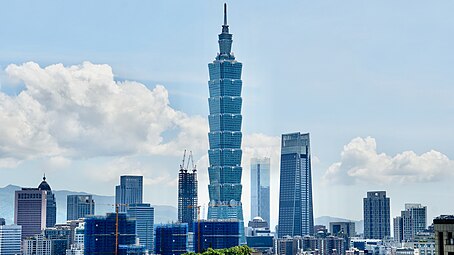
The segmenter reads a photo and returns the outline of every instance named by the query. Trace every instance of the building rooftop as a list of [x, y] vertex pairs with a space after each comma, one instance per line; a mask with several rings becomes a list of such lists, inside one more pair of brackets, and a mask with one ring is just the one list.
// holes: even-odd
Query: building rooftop
[[454, 224], [454, 215], [441, 215], [437, 217], [433, 220], [434, 225], [435, 224]]
[[46, 177], [44, 176], [43, 175], [43, 180], [38, 187], [39, 190], [42, 190], [51, 191], [51, 187], [50, 186], [46, 181]]

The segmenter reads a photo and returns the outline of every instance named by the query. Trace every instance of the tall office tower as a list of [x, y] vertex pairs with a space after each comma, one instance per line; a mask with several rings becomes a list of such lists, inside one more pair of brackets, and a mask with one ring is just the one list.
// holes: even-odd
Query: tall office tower
[[224, 5], [224, 23], [222, 26], [222, 33], [218, 35], [219, 52], [213, 62], [208, 65], [210, 79], [208, 83], [209, 87], [209, 114], [208, 118], [210, 131], [208, 135], [209, 137], [209, 165], [208, 169], [209, 177], [209, 198], [208, 219], [236, 219], [240, 221], [240, 230], [242, 233], [242, 243], [245, 243], [244, 232], [243, 213], [241, 199], [242, 190], [241, 179], [242, 172], [241, 161], [242, 154], [241, 145], [242, 136], [241, 129], [242, 116], [241, 111], [242, 100], [241, 95], [242, 82], [241, 77], [242, 64], [236, 61], [231, 49], [232, 43], [232, 34], [229, 33], [229, 27], [227, 24], [227, 14], [226, 5]]
[[46, 227], [54, 227], [56, 220], [56, 202], [54, 194], [53, 194], [49, 185], [46, 181], [46, 177], [43, 177], [43, 180], [37, 188], [21, 188], [23, 189], [15, 192], [15, 216], [14, 221], [16, 225], [22, 226], [22, 238], [30, 237], [41, 232]]
[[454, 215], [441, 215], [433, 220], [435, 239], [435, 254], [440, 255], [450, 255], [454, 254]]
[[405, 204], [405, 211], [409, 211], [410, 216], [411, 220], [411, 226], [410, 239], [413, 240], [417, 234], [418, 233], [423, 232], [427, 227], [427, 207], [420, 204]]
[[364, 237], [371, 239], [382, 239], [390, 236], [390, 198], [386, 197], [386, 191], [372, 191], [367, 193], [367, 197], [363, 199], [364, 211]]
[[310, 235], [314, 233], [313, 205], [312, 198], [311, 156], [310, 151], [310, 141], [309, 133], [304, 134], [298, 133], [283, 134], [281, 144], [280, 184], [279, 203], [278, 237], [282, 237], [287, 235], [292, 236], [299, 236]]
[[[84, 254], [87, 255], [116, 254], [116, 250], [120, 254], [120, 248], [127, 246], [135, 246], [136, 242], [136, 220], [127, 217], [126, 213], [109, 213], [105, 216], [91, 216], [85, 219], [84, 228]], [[118, 236], [118, 247], [116, 247], [116, 236]]]
[[[182, 223], [188, 223], [188, 231], [193, 233], [193, 222], [197, 219], [198, 193], [197, 171], [194, 166], [191, 172], [182, 165], [180, 168], [178, 184], [178, 221]], [[191, 154], [189, 159], [193, 159], [192, 158]]]
[[252, 219], [257, 216], [263, 218], [266, 222], [270, 223], [270, 158], [265, 158], [261, 159], [257, 158], [252, 158], [251, 161], [251, 220]]
[[38, 189], [42, 191], [46, 191], [46, 198], [47, 202], [46, 209], [46, 227], [53, 227], [56, 223], [57, 208], [55, 195], [53, 194], [50, 185], [46, 182], [46, 178], [47, 177], [43, 176], [43, 180], [38, 187]]
[[401, 211], [401, 215], [394, 218], [394, 239], [399, 242], [407, 241], [412, 241], [418, 233], [422, 232], [426, 229], [427, 225], [427, 207], [420, 204], [405, 204], [405, 210]]
[[154, 242], [153, 238], [154, 234], [154, 208], [149, 204], [130, 204], [127, 210], [127, 215], [136, 220], [136, 233], [139, 240], [139, 245], [144, 245], [146, 249], [150, 252], [154, 251], [153, 246]]
[[22, 227], [17, 225], [0, 225], [0, 255], [9, 255], [20, 254], [21, 252], [21, 237]]
[[200, 222], [194, 223], [194, 246], [196, 253], [201, 253], [209, 248], [216, 249], [220, 249], [229, 248], [240, 245], [240, 240], [241, 236], [240, 231], [240, 221], [233, 219], [213, 219], [211, 220], [201, 220]]
[[93, 199], [92, 200], [92, 195], [68, 195], [67, 198], [67, 220], [76, 220], [82, 218], [84, 218], [89, 215], [94, 215], [95, 213], [95, 203]]
[[154, 254], [167, 255], [178, 255], [183, 254], [187, 252], [188, 234], [188, 228], [187, 223], [173, 223], [171, 224], [165, 224], [157, 225], [155, 229], [155, 250]]
[[115, 198], [116, 204], [120, 204], [119, 209], [120, 212], [126, 212], [127, 204], [139, 204], [143, 203], [143, 176], [126, 176], [120, 176], [120, 185], [116, 185], [116, 196]]

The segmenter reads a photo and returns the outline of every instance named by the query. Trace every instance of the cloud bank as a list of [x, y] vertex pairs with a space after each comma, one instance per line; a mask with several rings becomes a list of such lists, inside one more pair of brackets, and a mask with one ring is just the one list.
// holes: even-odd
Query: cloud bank
[[412, 151], [405, 151], [394, 156], [391, 156], [384, 153], [378, 153], [375, 139], [371, 137], [364, 138], [358, 137], [350, 141], [343, 149], [341, 153], [341, 160], [331, 165], [324, 175], [324, 181], [340, 184], [351, 185], [357, 183], [387, 183], [432, 182], [440, 181], [444, 178], [454, 174], [454, 161], [449, 159], [446, 155], [434, 150], [418, 155]]
[[32, 61], [21, 65], [10, 65], [4, 70], [10, 79], [24, 84], [25, 88], [18, 96], [11, 96], [0, 92], [0, 167], [15, 167], [19, 161], [41, 157], [68, 158], [89, 158], [101, 156], [121, 156], [142, 153], [174, 155], [181, 153], [181, 148], [189, 147], [201, 151], [204, 143], [193, 143], [193, 141], [207, 140], [207, 124], [206, 119], [198, 116], [189, 116], [182, 112], [172, 108], [169, 103], [168, 91], [162, 86], [158, 85], [151, 90], [141, 83], [131, 81], [117, 82], [110, 66], [93, 64], [89, 62], [68, 67], [61, 64], [51, 65], [43, 68]]

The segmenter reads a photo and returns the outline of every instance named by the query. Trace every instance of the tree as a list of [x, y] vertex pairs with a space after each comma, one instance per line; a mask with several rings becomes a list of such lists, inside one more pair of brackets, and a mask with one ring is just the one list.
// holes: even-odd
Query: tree
[[254, 250], [245, 245], [242, 246], [237, 246], [229, 248], [221, 249], [214, 249], [210, 248], [202, 253], [197, 253], [191, 252], [183, 254], [186, 255], [250, 255], [253, 251]]

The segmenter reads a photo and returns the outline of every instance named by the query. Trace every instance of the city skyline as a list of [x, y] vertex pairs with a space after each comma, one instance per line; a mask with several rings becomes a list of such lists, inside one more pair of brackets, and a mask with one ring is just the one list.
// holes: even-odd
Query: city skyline
[[[454, 93], [449, 86], [453, 36], [442, 31], [448, 31], [451, 18], [445, 3], [427, 5], [417, 1], [411, 11], [405, 4], [392, 2], [360, 4], [347, 1], [341, 6], [335, 3], [284, 3], [279, 5], [229, 2], [232, 27], [235, 38], [234, 50], [245, 64], [244, 80], [243, 167], [247, 170], [252, 156], [271, 157], [271, 226], [277, 223], [280, 134], [300, 130], [312, 134], [314, 186], [321, 187], [313, 192], [315, 216], [328, 215], [361, 220], [362, 196], [369, 190], [385, 190], [392, 199], [391, 218], [400, 214], [400, 204], [415, 202], [427, 205], [428, 220], [454, 208], [442, 202], [448, 197], [438, 191], [450, 188], [453, 178], [454, 138], [450, 131], [454, 107], [448, 95]], [[194, 153], [201, 174], [207, 169], [208, 131], [206, 91], [206, 62], [211, 61], [222, 16], [221, 3], [196, 2], [192, 3], [144, 3], [122, 6], [115, 2], [107, 7], [94, 3], [91, 9], [62, 2], [62, 12], [36, 17], [33, 11], [23, 14], [40, 21], [28, 26], [29, 19], [13, 18], [25, 8], [18, 3], [2, 6], [6, 15], [0, 18], [9, 36], [0, 42], [0, 110], [0, 118], [5, 124], [0, 129], [0, 170], [4, 176], [0, 185], [35, 186], [35, 180], [48, 170], [54, 188], [80, 190], [96, 194], [112, 194], [112, 186], [122, 174], [144, 174], [144, 200], [151, 203], [176, 205], [176, 168], [182, 150], [197, 141]], [[208, 178], [206, 173], [199, 175], [199, 202], [208, 203], [207, 189]], [[51, 3], [45, 1], [34, 7], [44, 13], [53, 11]], [[244, 212], [249, 212], [249, 188], [243, 187]], [[108, 15], [123, 10], [127, 19], [119, 21]], [[248, 171], [243, 172], [242, 185], [250, 184]], [[60, 19], [69, 21], [73, 28], [53, 22]], [[300, 116], [300, 95], [307, 105]], [[82, 13], [86, 9], [87, 21], [75, 18]], [[103, 24], [104, 33], [88, 20]], [[162, 14], [171, 13], [180, 18], [170, 20]], [[166, 196], [155, 196], [164, 189]], [[74, 82], [80, 76], [89, 78]], [[347, 207], [348, 201], [358, 201]], [[274, 22], [268, 21], [277, 14]]]

